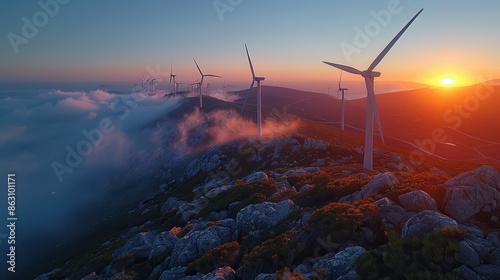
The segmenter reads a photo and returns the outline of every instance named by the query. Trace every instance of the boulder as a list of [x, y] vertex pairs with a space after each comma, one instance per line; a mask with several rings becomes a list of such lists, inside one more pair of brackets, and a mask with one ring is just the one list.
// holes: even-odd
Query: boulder
[[152, 245], [152, 249], [150, 254], [150, 258], [151, 258], [158, 255], [166, 254], [170, 253], [173, 249], [178, 240], [178, 238], [170, 233], [171, 232], [162, 232], [157, 235], [154, 240]]
[[445, 195], [443, 199], [442, 205], [445, 213], [456, 220], [463, 223], [467, 221], [473, 216], [481, 211], [489, 212], [499, 208], [500, 202], [500, 173], [492, 167], [488, 166], [482, 166], [477, 169], [462, 173], [454, 177], [445, 183]]
[[190, 262], [200, 257], [209, 250], [231, 241], [232, 241], [232, 233], [230, 228], [216, 225], [217, 226], [211, 226], [203, 230], [193, 230], [185, 236], [177, 241], [172, 251], [170, 267], [187, 265]]
[[310, 138], [305, 138], [307, 139], [304, 139], [303, 149], [306, 150], [327, 150], [330, 145], [329, 143], [314, 139]]
[[160, 276], [159, 280], [177, 280], [181, 278], [187, 276], [185, 275], [186, 267], [175, 267], [173, 268], [172, 268], [163, 272]]
[[227, 266], [219, 268], [207, 274], [200, 279], [204, 280], [232, 280], [236, 278], [236, 273], [230, 266]]
[[255, 279], [256, 280], [275, 280], [276, 278], [275, 274], [273, 273], [274, 274], [265, 273], [261, 273], [263, 274], [259, 274]]
[[143, 232], [139, 233], [131, 239], [123, 246], [119, 248], [112, 254], [112, 258], [115, 259], [120, 256], [127, 254], [132, 254], [136, 257], [143, 258], [148, 258], [150, 255], [153, 248], [153, 244], [155, 239], [157, 235], [157, 231], [151, 231], [149, 232]]
[[366, 251], [363, 247], [357, 246], [349, 247], [344, 250], [337, 253], [332, 257], [330, 258], [320, 260], [313, 265], [313, 270], [318, 270], [316, 269], [322, 268], [326, 269], [327, 279], [336, 279], [348, 273], [354, 269], [355, 260], [362, 254]]
[[458, 261], [457, 262], [465, 265], [469, 267], [474, 267], [480, 264], [481, 260], [479, 254], [465, 241], [460, 241], [459, 244], [459, 251], [454, 258]]
[[422, 190], [418, 190], [403, 194], [401, 194], [398, 198], [402, 207], [409, 211], [416, 212], [420, 212], [426, 210], [438, 211], [437, 204], [435, 200], [428, 194]]
[[353, 202], [362, 198], [369, 197], [369, 196], [378, 194], [381, 188], [387, 188], [399, 183], [398, 179], [390, 172], [384, 172], [374, 176], [373, 179], [360, 190], [350, 195], [343, 197], [338, 201], [343, 202]]
[[278, 203], [266, 202], [246, 206], [238, 212], [236, 220], [237, 228], [240, 236], [246, 236], [249, 232], [269, 228], [276, 225], [284, 220], [291, 211], [297, 207], [294, 204], [291, 200], [284, 200]]
[[289, 177], [289, 176], [298, 175], [312, 174], [320, 171], [320, 168], [316, 167], [309, 167], [305, 168], [299, 168], [287, 171], [282, 174], [282, 176]]
[[177, 208], [186, 203], [185, 201], [182, 201], [174, 197], [169, 197], [163, 205], [160, 211], [162, 214], [171, 210], [175, 208]]
[[437, 212], [429, 210], [425, 210], [421, 212], [412, 216], [404, 225], [402, 231], [402, 236], [403, 238], [411, 236], [415, 236], [421, 238], [426, 236], [437, 230], [441, 229], [445, 227], [459, 227], [456, 221], [449, 217]]
[[246, 183], [251, 183], [263, 180], [266, 182], [268, 181], [268, 177], [266, 173], [261, 171], [257, 172], [255, 172], [248, 176], [243, 179]]
[[462, 279], [471, 280], [482, 280], [482, 278], [472, 270], [468, 267], [464, 265], [463, 265], [458, 268], [461, 271], [462, 275]]
[[500, 279], [500, 266], [496, 265], [487, 264], [483, 264], [478, 266], [473, 269], [481, 278], [479, 279], [490, 280], [496, 280]]

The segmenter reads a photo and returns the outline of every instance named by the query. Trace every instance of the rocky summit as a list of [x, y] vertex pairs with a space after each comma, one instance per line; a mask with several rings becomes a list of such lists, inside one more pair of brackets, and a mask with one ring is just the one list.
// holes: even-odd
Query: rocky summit
[[57, 279], [161, 279], [401, 279], [500, 279], [500, 173], [492, 166], [481, 166], [464, 171], [452, 169], [442, 170], [434, 166], [415, 166], [393, 151], [377, 150], [376, 165], [385, 167], [371, 171], [361, 170], [359, 147], [338, 144], [294, 134], [261, 141], [256, 139], [232, 141], [203, 152], [194, 159], [187, 160], [174, 179], [159, 179], [157, 191], [112, 222], [113, 231], [98, 232], [85, 249], [59, 267], [36, 278], [40, 280]]

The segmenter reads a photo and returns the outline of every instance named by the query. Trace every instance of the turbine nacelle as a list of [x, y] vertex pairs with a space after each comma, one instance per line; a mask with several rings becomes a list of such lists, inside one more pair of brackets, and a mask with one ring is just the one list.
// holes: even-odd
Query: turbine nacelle
[[254, 77], [254, 79], [253, 77], [254, 81], [261, 81], [265, 80], [265, 77]]
[[362, 76], [366, 78], [374, 78], [379, 77], [381, 76], [381, 72], [374, 71], [370, 71], [366, 70], [362, 72]]

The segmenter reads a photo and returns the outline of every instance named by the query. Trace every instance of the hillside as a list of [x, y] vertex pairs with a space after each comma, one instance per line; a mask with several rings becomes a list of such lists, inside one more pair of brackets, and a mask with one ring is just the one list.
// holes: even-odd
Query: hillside
[[[489, 164], [500, 168], [500, 133], [497, 129], [500, 125], [500, 116], [496, 114], [497, 108], [500, 103], [500, 87], [489, 85], [481, 84], [473, 86], [460, 88], [426, 88], [402, 92], [396, 92], [377, 95], [377, 99], [383, 131], [387, 141], [390, 145], [409, 150], [420, 150], [424, 156], [415, 157], [420, 161], [426, 161], [429, 154], [445, 159], [451, 159], [481, 164]], [[296, 115], [317, 122], [333, 125], [337, 127], [340, 120], [340, 101], [327, 95], [277, 87], [263, 87], [262, 105], [268, 109], [283, 111], [284, 106], [289, 114]], [[366, 98], [353, 100], [346, 100], [345, 111], [345, 120], [347, 129], [358, 132], [364, 131]], [[255, 94], [251, 94], [248, 104], [255, 104]], [[241, 96], [247, 92], [239, 92]]]
[[[256, 130], [245, 128], [249, 124], [245, 118], [254, 118], [254, 108], [250, 104], [239, 117], [239, 105], [206, 97], [203, 110], [193, 109], [198, 99], [186, 98], [180, 107], [149, 125], [158, 127], [189, 122], [187, 126], [177, 125], [176, 132], [165, 138], [165, 145], [173, 145], [185, 155], [175, 159], [160, 155], [161, 151], [139, 157], [133, 170], [138, 170], [142, 162], [152, 161], [160, 167], [133, 180], [148, 182], [149, 196], [135, 191], [137, 203], [129, 207], [119, 207], [121, 193], [134, 191], [135, 185], [123, 178], [115, 184], [116, 199], [105, 206], [117, 209], [113, 217], [101, 221], [82, 243], [71, 245], [47, 260], [54, 270], [36, 279], [293, 279], [379, 279], [385, 277], [419, 279], [434, 276], [449, 279], [478, 277], [496, 279], [500, 270], [500, 175], [496, 169], [472, 163], [428, 157], [423, 163], [416, 164], [408, 159], [412, 150], [376, 143], [374, 171], [361, 170], [363, 135], [353, 131], [344, 131], [275, 107], [265, 106], [265, 139], [257, 140], [254, 136]], [[216, 131], [227, 130], [224, 139]], [[46, 271], [48, 264], [40, 264]]]

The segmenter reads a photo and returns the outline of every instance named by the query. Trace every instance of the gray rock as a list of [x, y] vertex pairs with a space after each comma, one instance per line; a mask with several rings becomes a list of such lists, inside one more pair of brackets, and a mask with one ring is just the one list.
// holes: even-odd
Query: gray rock
[[274, 274], [261, 273], [263, 274], [259, 274], [255, 279], [256, 280], [275, 280], [276, 278], [275, 274], [273, 273]]
[[361, 189], [361, 190], [354, 193], [349, 201], [355, 201], [369, 196], [378, 194], [381, 188], [390, 187], [394, 185], [399, 183], [396, 177], [390, 172], [386, 172], [379, 174], [375, 175], [372, 180]]
[[459, 174], [445, 183], [445, 195], [443, 199], [443, 208], [445, 213], [451, 217], [462, 223], [467, 221], [473, 216], [481, 211], [489, 212], [498, 208], [500, 204], [500, 175], [495, 168], [487, 166], [482, 166], [477, 169]]
[[309, 184], [306, 184], [299, 188], [299, 192], [302, 192], [310, 189], [313, 188], [313, 185]]
[[459, 267], [459, 268], [462, 273], [462, 279], [469, 280], [482, 280], [482, 278], [472, 270], [466, 266], [464, 265], [463, 265]]
[[227, 266], [219, 268], [207, 274], [200, 279], [204, 280], [232, 280], [236, 278], [236, 273], [231, 267]]
[[305, 168], [300, 168], [287, 171], [282, 174], [282, 176], [288, 177], [290, 176], [297, 175], [312, 174], [320, 171], [320, 168], [316, 167], [309, 167]]
[[314, 139], [310, 138], [305, 138], [307, 139], [304, 139], [303, 149], [306, 150], [327, 150], [330, 145], [329, 143]]
[[487, 264], [483, 264], [478, 266], [473, 269], [481, 278], [481, 279], [488, 280], [496, 280], [500, 279], [500, 266], [496, 265]]
[[364, 153], [362, 148], [360, 147], [356, 147], [355, 150], [355, 152], [359, 154], [359, 155], [363, 155]]
[[310, 272], [311, 272], [309, 268], [304, 264], [300, 264], [292, 271], [295, 273], [306, 274]]
[[47, 280], [51, 279], [51, 277], [55, 274], [60, 272], [61, 270], [59, 269], [55, 269], [47, 273], [41, 275], [35, 278], [35, 280]]
[[460, 241], [459, 244], [459, 251], [454, 258], [458, 261], [457, 262], [465, 265], [469, 267], [475, 267], [481, 263], [481, 261], [480, 257], [476, 251], [466, 242], [464, 241]]
[[267, 182], [268, 181], [268, 177], [266, 173], [264, 172], [259, 171], [259, 172], [252, 173], [252, 174], [244, 178], [243, 181], [245, 181], [247, 183], [251, 183], [263, 180], [263, 181]]
[[413, 191], [408, 193], [402, 194], [398, 197], [402, 207], [409, 211], [416, 212], [420, 212], [424, 210], [428, 210], [437, 211], [437, 204], [435, 200], [428, 194], [421, 190]]
[[354, 265], [355, 261], [360, 255], [366, 251], [363, 247], [356, 246], [354, 247], [349, 247], [342, 251], [335, 254], [333, 257], [325, 259], [320, 260], [313, 266], [313, 270], [321, 268], [325, 268], [327, 272], [327, 279], [336, 279], [348, 273], [354, 269]]
[[249, 205], [240, 210], [237, 215], [236, 222], [240, 236], [246, 236], [249, 232], [257, 230], [266, 229], [276, 225], [285, 219], [290, 212], [297, 207], [291, 200], [285, 200], [278, 203], [264, 202], [259, 204]]
[[174, 197], [169, 197], [163, 205], [160, 211], [162, 214], [171, 210], [175, 208], [177, 208], [186, 203], [185, 201], [182, 201]]
[[150, 255], [153, 248], [153, 244], [155, 239], [157, 235], [157, 231], [152, 231], [148, 232], [143, 232], [139, 233], [131, 239], [123, 246], [115, 251], [112, 255], [112, 258], [115, 259], [120, 256], [127, 254], [132, 254], [137, 257], [146, 258]]
[[150, 258], [153, 258], [155, 256], [170, 253], [173, 249], [178, 240], [178, 238], [170, 233], [171, 232], [162, 232], [157, 235], [154, 240], [152, 245], [152, 249], [150, 254]]
[[201, 231], [198, 230], [192, 231], [182, 238], [177, 241], [172, 251], [171, 258], [171, 262], [170, 267], [187, 265], [190, 262], [200, 257], [209, 250], [231, 241], [232, 239], [232, 232], [230, 228], [222, 226], [211, 226], [206, 229]]
[[414, 215], [407, 221], [403, 227], [402, 234], [403, 238], [411, 236], [415, 236], [421, 238], [426, 236], [439, 229], [446, 227], [458, 227], [457, 222], [451, 218], [437, 212], [429, 210], [426, 210]]
[[175, 267], [168, 270], [164, 271], [160, 276], [159, 280], [177, 280], [181, 278], [187, 276], [185, 275], [186, 267]]

